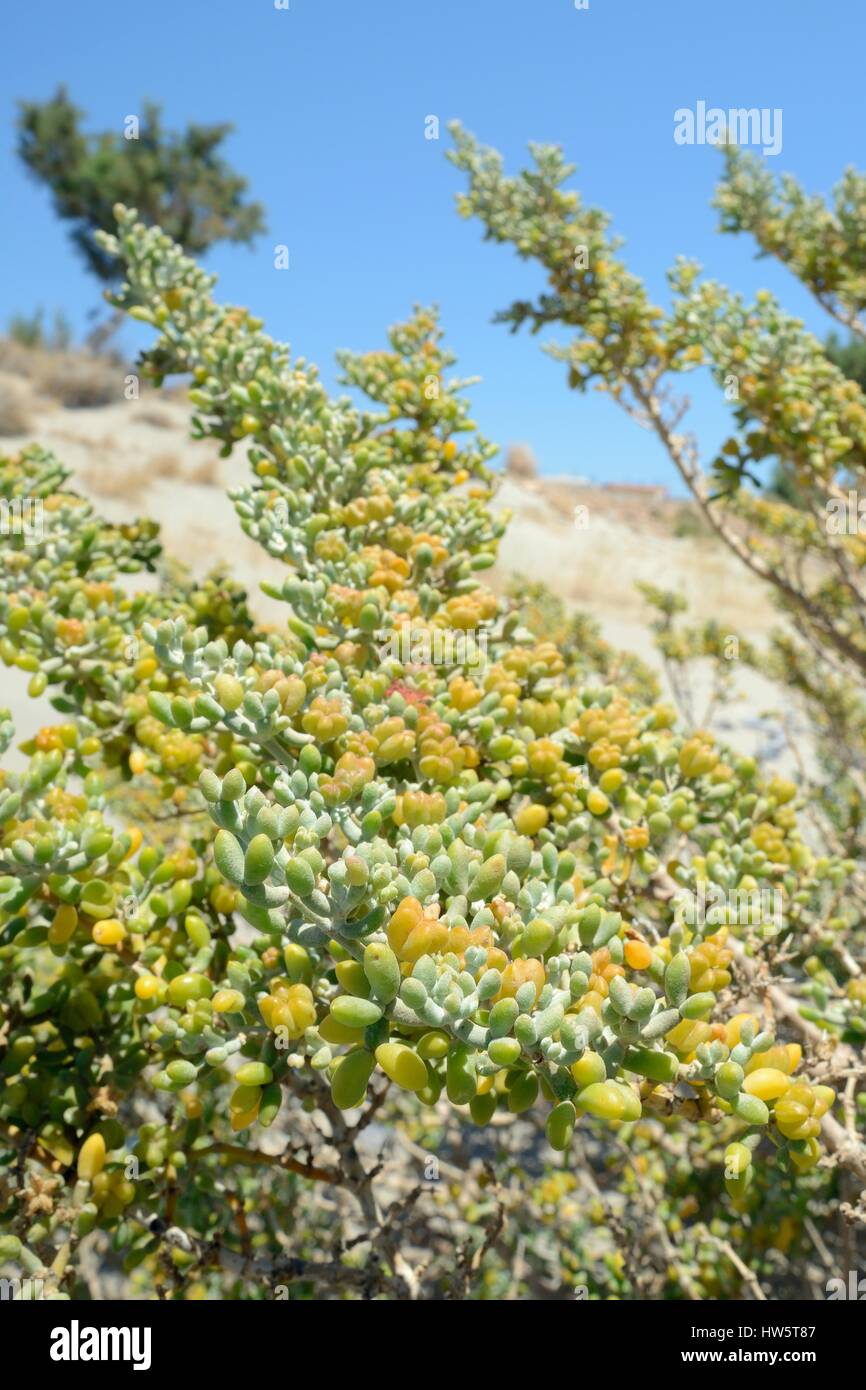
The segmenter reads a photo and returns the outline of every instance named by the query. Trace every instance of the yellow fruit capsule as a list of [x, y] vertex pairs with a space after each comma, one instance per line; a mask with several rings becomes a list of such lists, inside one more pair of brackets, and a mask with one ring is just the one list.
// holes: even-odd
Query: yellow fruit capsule
[[263, 1093], [261, 1087], [240, 1084], [236, 1087], [229, 1099], [230, 1120], [233, 1131], [237, 1132], [253, 1123], [257, 1117]]
[[311, 991], [305, 984], [297, 983], [286, 988], [282, 987], [276, 993], [259, 999], [259, 1009], [266, 1024], [273, 1030], [280, 1028], [286, 1029], [289, 1039], [297, 1038], [316, 1022], [316, 1013], [315, 1002]]
[[579, 1111], [601, 1118], [616, 1122], [640, 1119], [642, 1111], [640, 1099], [632, 1089], [623, 1083], [610, 1080], [593, 1083], [578, 1093], [573, 1103]]
[[812, 1086], [804, 1082], [794, 1082], [776, 1104], [774, 1116], [777, 1127], [787, 1139], [806, 1140], [817, 1137], [820, 1130], [820, 1122], [835, 1098], [835, 1090], [825, 1086]]
[[98, 945], [104, 948], [112, 948], [120, 945], [127, 935], [126, 928], [118, 919], [106, 918], [95, 923], [92, 929], [92, 939]]
[[404, 944], [415, 927], [421, 922], [423, 915], [423, 909], [420, 901], [413, 897], [407, 897], [400, 902], [392, 915], [387, 930], [388, 939], [392, 949], [399, 955]]
[[812, 1087], [815, 1098], [815, 1113], [821, 1118], [825, 1115], [836, 1098], [836, 1093], [834, 1089], [828, 1086], [819, 1084]]
[[147, 767], [147, 758], [144, 752], [140, 749], [135, 749], [130, 753], [128, 761], [131, 772], [136, 775], [144, 772]]
[[610, 811], [610, 803], [606, 795], [599, 788], [593, 788], [587, 796], [586, 804], [587, 808], [593, 816], [601, 818], [607, 816]]
[[532, 836], [536, 834], [547, 825], [549, 818], [549, 812], [546, 806], [535, 803], [530, 803], [517, 811], [514, 817], [514, 822], [517, 832], [522, 835]]
[[423, 1035], [419, 1041], [417, 1050], [422, 1058], [431, 1060], [440, 1059], [447, 1055], [450, 1045], [450, 1039], [446, 1033], [433, 1030]]
[[578, 1061], [574, 1062], [571, 1067], [572, 1076], [579, 1087], [584, 1088], [594, 1083], [606, 1080], [606, 1069], [603, 1059], [598, 1053], [587, 1050]]
[[183, 1102], [186, 1114], [189, 1119], [195, 1119], [200, 1118], [203, 1112], [203, 1106], [199, 1097], [193, 1094], [180, 1096]]
[[135, 995], [143, 1003], [159, 997], [166, 992], [166, 987], [163, 981], [155, 975], [150, 973], [137, 976], [134, 988]]
[[630, 940], [625, 943], [624, 952], [625, 960], [632, 969], [643, 971], [647, 969], [652, 961], [652, 950], [644, 941]]
[[258, 1115], [259, 1105], [257, 1104], [246, 1111], [234, 1111], [230, 1112], [230, 1123], [233, 1132], [237, 1133], [255, 1122]]
[[812, 1137], [804, 1141], [802, 1149], [791, 1147], [788, 1151], [791, 1161], [798, 1171], [806, 1172], [815, 1167], [819, 1161], [821, 1154], [820, 1146], [816, 1138]]
[[759, 1054], [755, 1054], [744, 1066], [746, 1076], [762, 1068], [774, 1068], [790, 1076], [799, 1064], [802, 1057], [802, 1050], [799, 1044], [778, 1044]]
[[79, 1151], [77, 1163], [77, 1172], [80, 1179], [91, 1182], [101, 1171], [106, 1159], [106, 1149], [105, 1142], [101, 1134], [95, 1132], [85, 1140]]
[[791, 1086], [790, 1077], [783, 1071], [770, 1067], [759, 1068], [747, 1075], [743, 1083], [743, 1090], [767, 1102], [775, 1100], [784, 1094]]
[[213, 995], [212, 1004], [214, 1011], [218, 1013], [227, 1012], [237, 1012], [243, 1009], [244, 1003], [244, 995], [237, 989], [220, 989]]
[[735, 1047], [740, 1041], [740, 1032], [744, 1023], [750, 1022], [754, 1025], [756, 1033], [760, 1028], [760, 1024], [756, 1015], [746, 1012], [735, 1015], [726, 1026], [726, 1043], [729, 1048]]
[[536, 958], [525, 958], [511, 961], [502, 972], [501, 987], [493, 1002], [497, 1002], [501, 999], [515, 996], [522, 985], [530, 981], [535, 985], [536, 1001], [544, 986], [546, 977], [543, 963]]
[[665, 1036], [675, 1051], [683, 1058], [690, 1056], [698, 1046], [708, 1040], [712, 1031], [711, 1027], [704, 1022], [685, 1019], [673, 1027]]
[[62, 904], [58, 909], [47, 935], [48, 942], [53, 945], [63, 945], [71, 938], [75, 931], [78, 923], [78, 915], [75, 907], [69, 904]]
[[428, 1072], [424, 1062], [413, 1049], [403, 1044], [390, 1042], [382, 1044], [375, 1049], [375, 1057], [378, 1064], [388, 1077], [400, 1087], [409, 1091], [418, 1092], [428, 1085]]
[[727, 1178], [736, 1178], [741, 1176], [750, 1166], [752, 1162], [752, 1154], [750, 1149], [743, 1143], [736, 1141], [727, 1146], [724, 1157], [725, 1163], [725, 1174]]

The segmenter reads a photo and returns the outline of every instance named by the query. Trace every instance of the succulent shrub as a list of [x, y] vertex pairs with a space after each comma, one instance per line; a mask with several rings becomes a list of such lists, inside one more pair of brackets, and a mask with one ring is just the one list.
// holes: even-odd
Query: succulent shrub
[[[534, 168], [507, 176], [500, 156], [455, 125], [456, 146], [450, 157], [468, 176], [468, 190], [459, 199], [460, 213], [480, 219], [487, 237], [511, 244], [521, 257], [537, 261], [546, 275], [546, 289], [533, 301], [517, 301], [498, 317], [512, 328], [558, 325], [570, 330], [570, 340], [548, 350], [566, 364], [571, 388], [600, 390], [656, 436], [693, 494], [705, 522], [774, 594], [786, 621], [766, 659], [771, 672], [800, 694], [819, 733], [827, 774], [820, 795], [832, 828], [862, 845], [864, 782], [863, 742], [866, 596], [862, 579], [864, 521], [858, 509], [864, 470], [866, 401], [857, 376], [857, 350], [866, 333], [863, 317], [863, 175], [848, 169], [829, 203], [807, 195], [790, 175], [778, 182], [758, 156], [725, 145], [725, 173], [715, 197], [723, 232], [751, 232], [763, 252], [786, 264], [827, 312], [853, 335], [853, 348], [845, 357], [832, 340], [825, 347], [765, 289], [750, 304], [718, 282], [701, 278], [699, 265], [680, 257], [668, 273], [672, 299], [666, 311], [651, 302], [645, 284], [627, 266], [605, 210], [586, 206], [577, 192], [565, 187], [573, 169], [556, 146], [532, 146]], [[683, 377], [701, 368], [709, 372], [731, 410], [732, 433], [705, 463], [696, 440], [682, 425], [689, 403], [676, 397]], [[785, 481], [786, 500], [763, 484], [770, 464]]]
[[[835, 1084], [862, 998], [835, 1000], [817, 1028], [785, 990], [787, 969], [821, 932], [853, 869], [850, 859], [814, 853], [798, 829], [798, 789], [678, 722], [637, 662], [620, 667], [591, 630], [553, 641], [545, 626], [562, 622], [530, 593], [503, 600], [486, 583], [507, 519], [494, 513], [493, 447], [478, 435], [434, 314], [419, 308], [378, 353], [339, 355], [345, 383], [368, 397], [366, 409], [326, 393], [314, 368], [264, 333], [260, 319], [213, 300], [213, 281], [164, 234], [118, 207], [118, 233], [102, 246], [126, 265], [115, 303], [156, 331], [141, 368], [153, 380], [190, 375], [194, 435], [247, 449], [251, 480], [232, 494], [241, 527], [284, 566], [282, 582], [262, 587], [286, 604], [284, 628], [261, 629], [225, 573], [198, 585], [165, 568], [152, 525], [107, 526], [69, 486], [65, 469], [38, 448], [2, 462], [2, 497], [42, 500], [41, 533], [4, 536], [0, 652], [63, 717], [23, 745], [29, 763], [0, 783], [0, 953], [2, 1044], [0, 1135], [7, 1152], [1, 1255], [43, 1275], [53, 1296], [81, 1295], [77, 1255], [82, 1240], [109, 1238], [144, 1296], [378, 1296], [495, 1296], [501, 1291], [503, 1196], [491, 1204], [480, 1180], [438, 1189], [428, 1215], [366, 1161], [360, 1139], [376, 1113], [388, 1114], [423, 1155], [437, 1132], [543, 1134], [562, 1168], [524, 1176], [526, 1210], [556, 1210], [555, 1280], [581, 1283], [590, 1212], [567, 1197], [583, 1183], [581, 1134], [632, 1152], [642, 1183], [667, 1180], [652, 1165], [654, 1133], [687, 1152], [691, 1133], [712, 1153], [713, 1197], [738, 1219], [755, 1189], [810, 1190], [825, 1138], [835, 1161], [863, 1177], [866, 1163], [856, 1130], [838, 1120]], [[591, 1279], [593, 1295], [641, 1291], [616, 1249], [620, 1215], [598, 1204], [612, 1247]], [[468, 1232], [455, 1261], [435, 1262], [444, 1213]], [[335, 1235], [332, 1208], [309, 1200], [329, 1188], [351, 1205]], [[695, 1267], [711, 1288], [712, 1230]], [[801, 1037], [775, 1035], [774, 1013]], [[693, 1297], [688, 1269], [673, 1292]], [[511, 1172], [529, 1160], [512, 1146]]]

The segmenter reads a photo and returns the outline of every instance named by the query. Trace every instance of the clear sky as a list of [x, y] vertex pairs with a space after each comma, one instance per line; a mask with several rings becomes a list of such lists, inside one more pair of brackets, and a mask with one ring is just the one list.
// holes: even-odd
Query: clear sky
[[[49, 195], [17, 165], [13, 127], [17, 98], [46, 99], [62, 80], [95, 129], [117, 127], [149, 97], [163, 103], [167, 123], [231, 120], [237, 128], [226, 151], [267, 209], [269, 231], [252, 250], [230, 246], [213, 250], [207, 264], [220, 275], [220, 294], [264, 314], [270, 331], [319, 364], [330, 385], [336, 347], [377, 348], [389, 323], [406, 316], [413, 302], [438, 303], [461, 370], [484, 378], [474, 393], [474, 415], [488, 438], [531, 443], [545, 472], [674, 484], [673, 470], [658, 445], [601, 396], [580, 397], [565, 388], [563, 367], [539, 351], [539, 340], [491, 325], [493, 311], [540, 288], [540, 272], [505, 248], [482, 243], [478, 224], [457, 219], [452, 201], [463, 180], [445, 158], [447, 119], [458, 117], [485, 142], [499, 146], [513, 170], [530, 139], [560, 143], [578, 167], [576, 180], [587, 200], [611, 210], [632, 267], [646, 278], [657, 302], [666, 302], [664, 271], [679, 252], [697, 257], [711, 274], [748, 293], [766, 284], [821, 334], [829, 325], [783, 268], [756, 259], [748, 239], [717, 236], [710, 198], [722, 161], [711, 146], [679, 146], [673, 139], [675, 109], [696, 106], [782, 108], [783, 146], [772, 167], [795, 173], [810, 191], [828, 192], [847, 164], [866, 165], [863, 89], [864, 8], [853, 0], [659, 0], [590, 0], [586, 11], [567, 0], [295, 0], [284, 11], [269, 0], [153, 0], [127, 5], [114, 0], [43, 0], [6, 9], [0, 132], [0, 178], [4, 192], [0, 325], [15, 311], [62, 308], [80, 333], [100, 294], [50, 207]], [[692, 376], [693, 424], [708, 455], [724, 436], [726, 408], [709, 385]], [[273, 270], [274, 243], [290, 246], [290, 272]], [[442, 121], [439, 141], [423, 138], [429, 114]], [[130, 327], [121, 342], [130, 349], [147, 338]]]

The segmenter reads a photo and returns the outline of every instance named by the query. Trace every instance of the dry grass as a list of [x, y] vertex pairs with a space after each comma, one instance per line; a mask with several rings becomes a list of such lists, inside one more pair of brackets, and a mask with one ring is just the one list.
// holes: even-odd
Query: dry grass
[[0, 339], [0, 371], [25, 379], [36, 393], [67, 408], [82, 408], [106, 405], [122, 399], [128, 367], [119, 356], [90, 354], [76, 350], [55, 351], [26, 346], [8, 339]]

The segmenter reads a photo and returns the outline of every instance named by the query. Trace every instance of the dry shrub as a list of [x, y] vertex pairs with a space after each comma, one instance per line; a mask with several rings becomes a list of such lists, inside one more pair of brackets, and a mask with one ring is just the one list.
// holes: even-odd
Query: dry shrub
[[67, 408], [85, 408], [111, 404], [123, 400], [123, 388], [126, 369], [123, 363], [117, 359], [79, 354], [44, 354], [44, 367], [36, 381], [41, 391]]
[[128, 369], [119, 356], [90, 354], [80, 351], [49, 351], [36, 347], [28, 347], [8, 338], [0, 341], [0, 369], [13, 375], [25, 378], [37, 392], [68, 408], [85, 408], [123, 401], [124, 378]]
[[145, 404], [135, 412], [134, 419], [136, 423], [146, 424], [156, 428], [165, 429], [173, 428], [175, 421], [169, 412], [157, 405]]
[[216, 487], [220, 485], [220, 461], [218, 457], [212, 456], [197, 465], [188, 475], [189, 482], [205, 486]]

